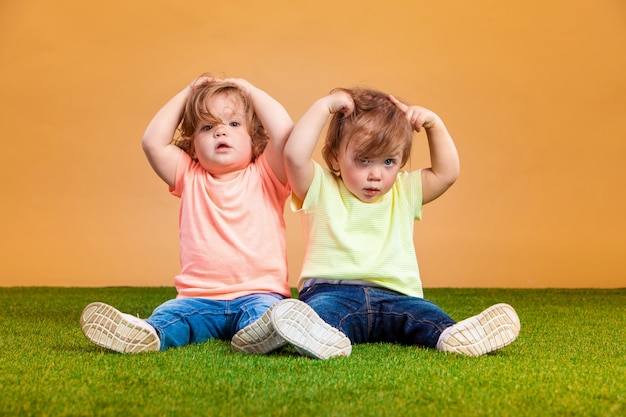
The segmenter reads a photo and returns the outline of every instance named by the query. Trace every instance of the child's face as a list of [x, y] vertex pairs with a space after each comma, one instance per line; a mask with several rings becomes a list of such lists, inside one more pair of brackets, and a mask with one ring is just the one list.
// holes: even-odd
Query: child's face
[[374, 159], [369, 159], [356, 156], [353, 142], [350, 142], [347, 147], [342, 147], [337, 157], [341, 177], [348, 190], [361, 201], [368, 203], [377, 201], [392, 188], [400, 168], [402, 154], [399, 153]]
[[194, 136], [195, 146], [195, 153], [200, 164], [210, 173], [215, 176], [227, 175], [238, 171], [248, 166], [252, 159], [252, 141], [248, 131], [247, 121], [243, 105], [235, 95], [225, 94], [219, 94], [209, 100], [208, 105], [209, 111], [221, 121], [214, 124], [202, 124]]

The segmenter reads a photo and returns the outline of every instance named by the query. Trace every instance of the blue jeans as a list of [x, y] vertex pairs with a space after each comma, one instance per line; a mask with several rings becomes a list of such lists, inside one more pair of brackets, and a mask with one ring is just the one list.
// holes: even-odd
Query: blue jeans
[[356, 285], [328, 284], [313, 284], [303, 290], [298, 298], [310, 305], [324, 321], [346, 334], [353, 344], [376, 342], [386, 342], [435, 348], [442, 331], [456, 323], [439, 307], [426, 299], [403, 295], [390, 290], [374, 287]]
[[204, 342], [213, 338], [230, 340], [236, 332], [259, 319], [267, 310], [270, 306], [284, 298], [281, 294], [268, 293], [270, 294], [254, 294], [227, 301], [205, 299], [201, 298], [182, 298], [170, 300], [157, 307], [146, 321], [155, 328], [160, 338], [161, 344], [160, 349], [164, 350], [169, 348]]

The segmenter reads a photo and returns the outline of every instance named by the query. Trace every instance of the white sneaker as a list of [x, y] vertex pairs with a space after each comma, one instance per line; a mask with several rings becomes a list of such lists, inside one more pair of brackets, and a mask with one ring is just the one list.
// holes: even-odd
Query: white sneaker
[[96, 345], [115, 351], [123, 353], [130, 352], [135, 353], [139, 352], [156, 351], [160, 350], [160, 340], [156, 331], [150, 324], [143, 320], [128, 314], [122, 313], [116, 309], [104, 303], [96, 302], [86, 306], [81, 315], [80, 320], [81, 328], [86, 338]]
[[271, 321], [271, 311], [275, 304], [274, 304], [256, 321], [238, 331], [233, 337], [231, 341], [231, 347], [233, 351], [251, 354], [264, 354], [275, 350], [287, 344], [287, 343], [276, 331]]
[[448, 328], [441, 334], [437, 346], [438, 350], [473, 356], [479, 356], [502, 348], [512, 343], [518, 336], [520, 329], [520, 319], [511, 305], [501, 303], [491, 306], [479, 314], [459, 322]]
[[295, 299], [285, 299], [274, 305], [271, 314], [272, 323], [280, 336], [295, 347], [300, 354], [319, 359], [327, 359], [337, 356], [349, 356], [351, 352], [351, 342], [345, 334], [323, 321], [312, 308], [302, 301]]

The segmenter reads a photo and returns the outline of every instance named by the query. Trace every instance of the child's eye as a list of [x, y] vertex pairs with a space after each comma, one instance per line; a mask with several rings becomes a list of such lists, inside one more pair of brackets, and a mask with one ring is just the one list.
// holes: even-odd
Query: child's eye
[[385, 165], [387, 166], [391, 166], [395, 165], [396, 162], [395, 159], [386, 159], [384, 162]]
[[211, 130], [213, 126], [211, 125], [205, 125], [201, 127], [202, 132], [203, 131], [207, 131]]
[[239, 122], [230, 122], [229, 125], [233, 127], [237, 127], [241, 125]]

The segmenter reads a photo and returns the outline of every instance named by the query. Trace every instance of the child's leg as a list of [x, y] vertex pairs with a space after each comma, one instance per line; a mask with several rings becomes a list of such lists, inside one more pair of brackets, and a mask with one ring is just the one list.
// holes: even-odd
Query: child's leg
[[373, 288], [353, 285], [319, 283], [307, 288], [302, 291], [298, 298], [307, 304], [327, 323], [343, 332], [350, 339], [353, 344], [371, 342], [370, 334], [371, 322], [371, 313], [368, 308], [369, 304], [368, 290]]
[[502, 348], [512, 343], [518, 336], [520, 329], [520, 320], [514, 309], [509, 304], [495, 304], [477, 315], [464, 320], [444, 330], [437, 345], [437, 349], [471, 356], [479, 356]]
[[87, 305], [81, 314], [80, 321], [81, 329], [88, 340], [97, 345], [115, 351], [123, 353], [130, 352], [134, 353], [160, 350], [160, 339], [154, 328], [147, 322], [131, 315], [123, 313], [106, 304], [97, 302]]
[[405, 296], [391, 291], [373, 287], [327, 284], [318, 284], [303, 291], [299, 298], [311, 306], [324, 321], [345, 333], [353, 343], [386, 342], [417, 345], [474, 356], [484, 354], [503, 347], [513, 342], [519, 333], [520, 326], [519, 319], [513, 308], [505, 304], [499, 304], [491, 307], [480, 314], [457, 323], [444, 312], [440, 307], [428, 300], [421, 298]]
[[137, 352], [162, 350], [194, 343], [200, 343], [215, 338], [227, 340], [231, 338], [235, 330], [255, 321], [263, 315], [271, 305], [283, 298], [275, 294], [259, 294], [230, 301], [210, 300], [198, 298], [186, 298], [170, 300], [157, 307], [149, 318], [145, 320], [121, 312], [114, 308], [103, 303], [92, 303], [84, 309], [80, 319], [83, 332], [88, 339], [97, 345], [119, 352]]
[[161, 351], [173, 347], [179, 347], [189, 344], [201, 343], [214, 338], [230, 340], [230, 324], [234, 318], [236, 311], [231, 308], [231, 301], [213, 300], [198, 298], [180, 298], [167, 301], [155, 309], [151, 316], [145, 320], [156, 329], [161, 339]]
[[317, 284], [301, 292], [300, 299], [308, 304], [319, 314], [321, 318], [347, 335], [353, 343], [385, 342], [424, 346], [434, 348], [442, 331], [456, 322], [432, 302], [419, 298], [406, 296], [395, 292], [375, 287], [335, 284]]
[[455, 324], [454, 320], [450, 317], [436, 304], [423, 298], [408, 296], [382, 289], [370, 289], [369, 294], [369, 312], [372, 322], [370, 337], [373, 341], [398, 343], [408, 345], [416, 345], [431, 348], [435, 348], [442, 332], [447, 328]]
[[393, 341], [405, 344], [414, 344], [451, 352], [472, 356], [477, 356], [488, 353], [508, 345], [514, 341], [519, 333], [520, 327], [519, 319], [514, 309], [506, 304], [497, 304], [487, 309], [478, 315], [456, 323], [439, 307], [430, 301], [420, 298], [397, 295], [391, 292], [373, 289], [370, 298], [372, 312], [379, 321], [373, 325], [372, 337], [378, 341]]

